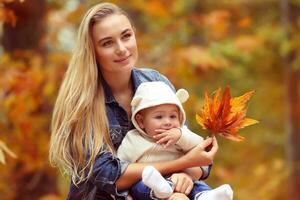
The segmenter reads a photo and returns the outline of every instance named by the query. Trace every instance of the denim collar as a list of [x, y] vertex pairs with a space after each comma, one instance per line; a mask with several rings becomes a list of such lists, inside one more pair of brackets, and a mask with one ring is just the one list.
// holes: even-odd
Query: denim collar
[[[112, 91], [110, 87], [103, 77], [102, 78], [102, 84], [104, 89], [105, 97], [105, 103], [108, 104], [113, 103], [117, 103], [117, 102], [113, 95]], [[138, 70], [139, 71], [137, 68], [133, 68], [132, 72], [131, 73], [131, 78], [133, 86], [133, 90], [134, 94], [137, 88], [142, 82], [138, 74]]]

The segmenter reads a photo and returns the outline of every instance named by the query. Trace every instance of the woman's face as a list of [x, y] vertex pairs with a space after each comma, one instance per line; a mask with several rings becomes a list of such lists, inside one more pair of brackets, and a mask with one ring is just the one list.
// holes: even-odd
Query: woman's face
[[92, 29], [92, 39], [96, 54], [96, 58], [100, 66], [102, 74], [107, 74], [119, 72], [123, 72], [130, 71], [134, 67], [138, 57], [137, 46], [134, 31], [132, 26], [129, 20], [125, 15], [119, 14], [114, 14], [108, 16], [104, 18], [99, 22], [95, 23]]

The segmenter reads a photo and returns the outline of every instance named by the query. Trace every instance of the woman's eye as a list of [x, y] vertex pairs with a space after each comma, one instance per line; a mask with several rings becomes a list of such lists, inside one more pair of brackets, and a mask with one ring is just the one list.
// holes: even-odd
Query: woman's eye
[[101, 46], [106, 47], [112, 44], [112, 41], [107, 41], [101, 44], [103, 45]]
[[127, 39], [131, 37], [131, 33], [127, 33], [123, 35], [123, 39]]

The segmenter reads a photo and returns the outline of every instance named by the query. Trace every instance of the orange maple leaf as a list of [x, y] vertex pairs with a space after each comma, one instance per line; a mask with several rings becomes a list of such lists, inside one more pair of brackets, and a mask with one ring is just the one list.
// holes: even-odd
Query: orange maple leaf
[[220, 101], [221, 92], [220, 88], [214, 92], [214, 96], [209, 96], [207, 91], [205, 91], [205, 95], [204, 104], [200, 114], [197, 114], [196, 117], [197, 123], [201, 125], [205, 129], [209, 130], [213, 134], [217, 134], [234, 141], [240, 141], [244, 140], [244, 137], [239, 135], [238, 134], [239, 129], [258, 123], [258, 121], [250, 118], [245, 118], [247, 109], [246, 104], [254, 93], [254, 90], [250, 91], [239, 97], [231, 98], [230, 92], [230, 88], [227, 86]]

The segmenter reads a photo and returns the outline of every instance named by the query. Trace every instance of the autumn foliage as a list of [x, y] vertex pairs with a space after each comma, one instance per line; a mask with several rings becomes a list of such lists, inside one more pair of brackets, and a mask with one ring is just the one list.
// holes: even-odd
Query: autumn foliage
[[[191, 97], [185, 105], [189, 128], [202, 135], [201, 125], [212, 134], [219, 134], [235, 140], [243, 140], [238, 131], [250, 123], [246, 116], [247, 104], [254, 91], [240, 97], [232, 98], [229, 91], [222, 93], [220, 89], [211, 95], [206, 91], [205, 98], [201, 98], [203, 90], [213, 91], [220, 86], [230, 85], [238, 95], [247, 88], [258, 88], [251, 102], [251, 116], [260, 121], [260, 126], [244, 129], [247, 134], [247, 143], [230, 143], [219, 140], [220, 147], [213, 171], [208, 180], [212, 186], [228, 183], [235, 189], [235, 199], [250, 200], [254, 199], [273, 200], [284, 200], [289, 187], [288, 168], [296, 169], [297, 163], [287, 163], [286, 149], [298, 151], [299, 144], [291, 143], [299, 139], [299, 134], [286, 134], [284, 123], [289, 121], [299, 125], [299, 105], [300, 39], [298, 23], [300, 19], [299, 9], [296, 5], [299, 0], [289, 2], [294, 5], [290, 13], [293, 18], [291, 26], [288, 30], [292, 37], [287, 38], [284, 32], [278, 0], [266, 1], [204, 1], [186, 0], [182, 1], [148, 0], [114, 0], [113, 2], [126, 10], [132, 18], [136, 29], [139, 51], [139, 62], [136, 66], [154, 68], [169, 78], [176, 88], [188, 88]], [[50, 135], [50, 124], [53, 107], [60, 84], [74, 46], [79, 23], [84, 12], [92, 5], [101, 1], [87, 0], [80, 1], [38, 0], [0, 0], [0, 124], [0, 199], [6, 200], [23, 199], [65, 199], [69, 186], [67, 178], [62, 178], [58, 170], [50, 166], [48, 160], [48, 147]], [[288, 66], [282, 62], [282, 55], [288, 55], [292, 60], [293, 74], [296, 84], [287, 79], [283, 80], [283, 72]], [[288, 107], [294, 116], [288, 119], [284, 112], [284, 99], [295, 100], [294, 107]], [[296, 88], [290, 91], [294, 98], [286, 98], [285, 81]], [[191, 119], [198, 110], [197, 122]], [[288, 135], [293, 136], [293, 140], [288, 140]], [[292, 176], [296, 180], [300, 180], [299, 176]], [[300, 195], [294, 195], [290, 199], [294, 199]]]
[[205, 91], [205, 96], [204, 105], [201, 111], [201, 113], [196, 115], [196, 119], [198, 123], [205, 129], [209, 130], [213, 134], [220, 135], [230, 140], [236, 141], [240, 141], [244, 140], [244, 137], [239, 135], [238, 134], [239, 129], [258, 123], [258, 121], [250, 118], [246, 118], [246, 110], [247, 112], [246, 104], [254, 93], [254, 91], [250, 91], [239, 97], [231, 98], [230, 92], [230, 88], [226, 86], [226, 88], [221, 99], [221, 88], [220, 88], [214, 92], [214, 96], [209, 96], [207, 91]]

